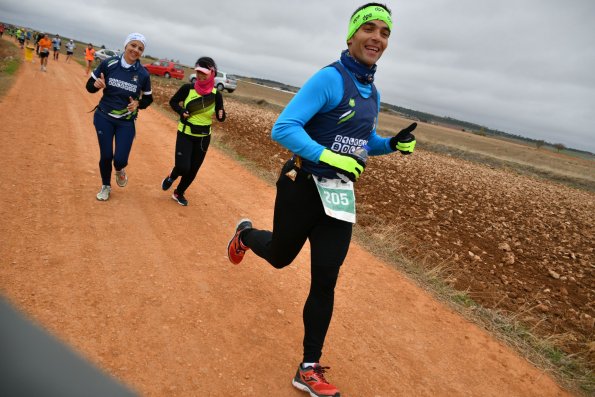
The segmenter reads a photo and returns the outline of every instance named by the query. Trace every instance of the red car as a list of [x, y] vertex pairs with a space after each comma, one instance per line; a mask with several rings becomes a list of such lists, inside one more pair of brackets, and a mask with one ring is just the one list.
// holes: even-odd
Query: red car
[[171, 61], [165, 60], [159, 60], [149, 64], [142, 65], [147, 69], [147, 71], [151, 74], [162, 76], [166, 78], [171, 78], [184, 79], [184, 71], [182, 66]]

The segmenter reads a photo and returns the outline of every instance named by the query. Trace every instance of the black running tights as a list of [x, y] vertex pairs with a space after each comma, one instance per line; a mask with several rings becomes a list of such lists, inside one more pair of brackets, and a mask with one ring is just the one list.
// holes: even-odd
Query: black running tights
[[200, 137], [196, 137], [185, 134], [178, 131], [176, 140], [175, 159], [175, 166], [172, 171], [170, 176], [174, 179], [180, 176], [182, 177], [176, 189], [178, 193], [183, 194], [194, 180], [205, 158], [210, 142], [211, 136]]
[[274, 214], [273, 231], [250, 229], [244, 232], [241, 237], [243, 243], [252, 249], [255, 254], [263, 258], [276, 268], [282, 268], [290, 264], [300, 252], [307, 239], [309, 239], [311, 248], [311, 284], [309, 294], [304, 306], [303, 317], [305, 331], [303, 343], [304, 351], [303, 362], [319, 362], [325, 338], [332, 316], [334, 301], [334, 290], [340, 268], [347, 254], [352, 234], [352, 224], [329, 217], [325, 213], [312, 176], [300, 173], [295, 181], [284, 175], [290, 165], [286, 164], [277, 182], [277, 191]]

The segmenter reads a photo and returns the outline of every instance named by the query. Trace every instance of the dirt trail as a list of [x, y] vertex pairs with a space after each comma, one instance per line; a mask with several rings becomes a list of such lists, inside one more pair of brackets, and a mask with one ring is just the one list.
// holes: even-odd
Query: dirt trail
[[[211, 148], [200, 174], [188, 193], [189, 207], [181, 207], [159, 188], [161, 180], [172, 165], [176, 123], [152, 108], [141, 113], [128, 170], [130, 181], [125, 189], [115, 186], [109, 202], [99, 202], [94, 198], [99, 187], [98, 148], [90, 111], [101, 94], [89, 95], [83, 87], [86, 80], [81, 65], [50, 60], [47, 73], [40, 72], [38, 64], [24, 63], [9, 94], [0, 101], [0, 178], [3, 190], [0, 212], [0, 292], [15, 305], [94, 362], [147, 396], [305, 396], [291, 386], [290, 380], [301, 357], [302, 307], [309, 285], [308, 249], [291, 266], [279, 272], [250, 253], [240, 267], [231, 265], [225, 257], [226, 245], [237, 219], [248, 215], [259, 228], [271, 226], [274, 190], [217, 149]], [[433, 299], [400, 274], [353, 243], [339, 280], [334, 314], [322, 363], [332, 367], [328, 378], [340, 387], [343, 396], [568, 396], [552, 379], [483, 331]]]

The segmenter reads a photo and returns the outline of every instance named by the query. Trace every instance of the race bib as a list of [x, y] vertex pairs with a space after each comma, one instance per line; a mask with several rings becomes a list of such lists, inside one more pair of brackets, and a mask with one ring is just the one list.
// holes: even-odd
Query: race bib
[[313, 178], [319, 193], [326, 214], [334, 218], [356, 224], [356, 213], [354, 189], [354, 185], [352, 181], [344, 182], [339, 179], [329, 179], [314, 177]]

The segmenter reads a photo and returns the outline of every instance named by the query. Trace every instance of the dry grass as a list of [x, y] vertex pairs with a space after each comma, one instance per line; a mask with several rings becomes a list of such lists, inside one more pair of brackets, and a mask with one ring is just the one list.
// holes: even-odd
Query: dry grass
[[12, 41], [4, 40], [0, 39], [0, 96], [3, 96], [10, 88], [14, 80], [14, 75], [22, 62], [22, 56], [21, 54], [22, 50]]
[[[551, 175], [561, 178], [568, 178], [582, 180], [595, 184], [595, 158], [585, 159], [580, 157], [557, 153], [519, 142], [474, 134], [441, 126], [418, 122], [418, 126], [415, 133], [420, 148], [432, 150], [437, 147], [440, 152], [451, 152], [455, 156], [462, 151], [483, 159], [490, 158], [523, 169], [534, 169], [540, 171], [544, 177]], [[379, 130], [380, 134], [388, 136], [411, 123], [411, 121], [388, 113], [381, 113], [379, 120]]]
[[588, 164], [584, 164], [579, 158], [575, 163], [566, 162], [574, 165], [565, 170], [555, 170], [550, 166], [543, 166], [539, 167], [517, 159], [512, 157], [504, 158], [506, 156], [497, 157], [454, 147], [430, 142], [425, 142], [422, 147], [432, 152], [444, 154], [465, 160], [489, 166], [493, 168], [506, 169], [520, 174], [547, 180], [563, 184], [575, 188], [595, 192], [595, 181], [592, 170], [595, 165], [592, 161]]

